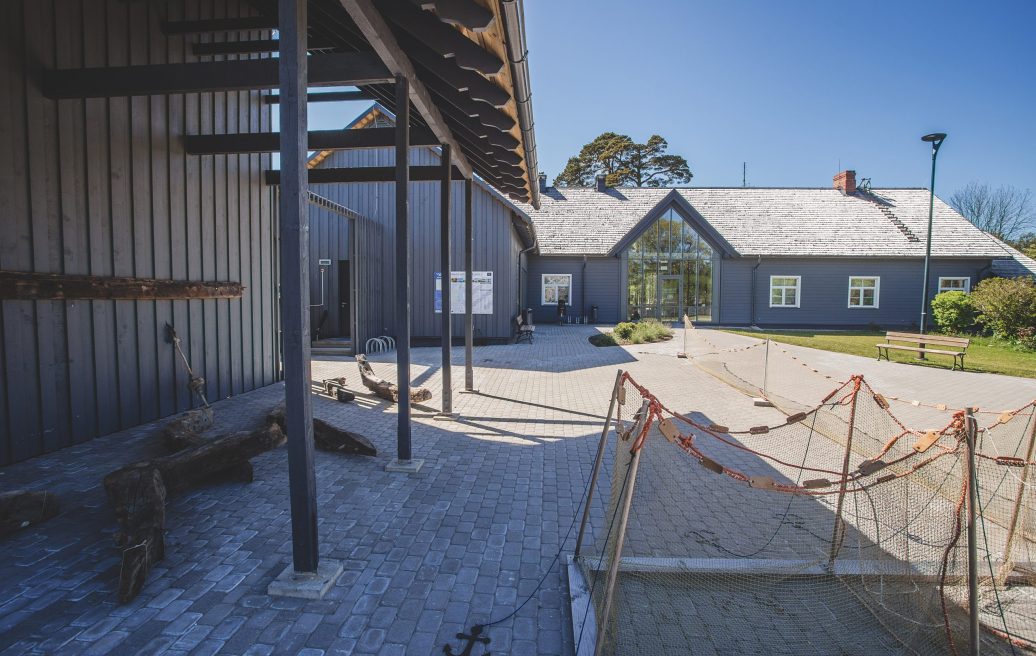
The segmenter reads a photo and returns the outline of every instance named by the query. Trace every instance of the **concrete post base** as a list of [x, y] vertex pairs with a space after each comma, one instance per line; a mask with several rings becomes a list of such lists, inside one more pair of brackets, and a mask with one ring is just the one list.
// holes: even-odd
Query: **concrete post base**
[[302, 572], [296, 572], [293, 565], [289, 565], [268, 587], [268, 594], [272, 596], [281, 596], [315, 600], [322, 599], [338, 579], [343, 571], [343, 565], [341, 561], [328, 559], [323, 559], [319, 562], [316, 573]]
[[401, 460], [397, 458], [388, 463], [385, 467], [385, 471], [389, 472], [412, 473], [418, 473], [424, 464], [424, 459]]

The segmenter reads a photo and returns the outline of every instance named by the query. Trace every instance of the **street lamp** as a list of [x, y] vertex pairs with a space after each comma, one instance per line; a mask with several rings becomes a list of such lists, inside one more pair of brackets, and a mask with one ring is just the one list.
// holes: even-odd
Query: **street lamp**
[[[947, 135], [943, 133], [933, 133], [923, 136], [921, 140], [932, 144], [932, 160], [928, 224], [926, 252], [924, 263], [924, 268], [920, 326], [920, 334], [926, 333], [928, 302], [928, 293], [930, 277], [930, 263], [932, 239], [934, 204], [934, 190], [937, 153]], [[920, 357], [924, 358], [922, 352]]]

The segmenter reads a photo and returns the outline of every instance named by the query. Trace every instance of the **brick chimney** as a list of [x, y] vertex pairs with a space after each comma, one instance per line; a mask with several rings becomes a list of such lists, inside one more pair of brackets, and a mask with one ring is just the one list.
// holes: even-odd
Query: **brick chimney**
[[834, 188], [841, 190], [844, 194], [849, 195], [855, 194], [857, 189], [856, 184], [856, 172], [853, 170], [844, 170], [835, 175], [833, 179], [833, 184]]
[[606, 192], [608, 188], [606, 177], [605, 175], [597, 175], [595, 179], [596, 187], [596, 191], [601, 192]]
[[548, 188], [547, 181], [547, 175], [541, 171], [538, 175], [539, 193], [546, 193]]

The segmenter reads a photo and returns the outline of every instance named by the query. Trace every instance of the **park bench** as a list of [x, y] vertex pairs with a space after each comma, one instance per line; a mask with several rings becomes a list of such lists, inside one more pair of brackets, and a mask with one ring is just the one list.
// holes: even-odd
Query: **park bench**
[[531, 344], [533, 341], [535, 330], [535, 326], [525, 322], [521, 313], [520, 313], [515, 317], [516, 333], [516, 338], [515, 343], [519, 343], [525, 340]]
[[876, 345], [878, 352], [878, 360], [884, 359], [889, 360], [889, 350], [895, 350], [915, 352], [923, 355], [928, 354], [948, 355], [953, 357], [953, 365], [951, 369], [956, 369], [959, 363], [960, 368], [964, 371], [964, 358], [966, 354], [966, 350], [970, 343], [970, 339], [940, 335], [893, 332], [887, 332], [885, 337], [886, 343]]

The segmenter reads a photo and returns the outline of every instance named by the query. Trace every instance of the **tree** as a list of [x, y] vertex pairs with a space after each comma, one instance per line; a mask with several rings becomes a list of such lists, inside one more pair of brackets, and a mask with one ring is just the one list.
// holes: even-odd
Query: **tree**
[[1013, 246], [1028, 256], [1032, 258], [1036, 259], [1036, 232], [1026, 232], [1018, 237], [1013, 243]]
[[652, 135], [645, 144], [637, 144], [628, 136], [606, 131], [584, 146], [578, 155], [569, 159], [565, 168], [555, 180], [555, 186], [590, 186], [597, 175], [604, 175], [609, 186], [659, 187], [689, 182], [693, 176], [684, 157], [667, 153], [668, 142], [660, 135]]
[[1031, 192], [1010, 186], [1002, 186], [993, 190], [989, 185], [972, 182], [950, 196], [950, 205], [971, 222], [981, 229], [1005, 241], [1009, 241], [1034, 222], [1034, 213], [1031, 201]]

